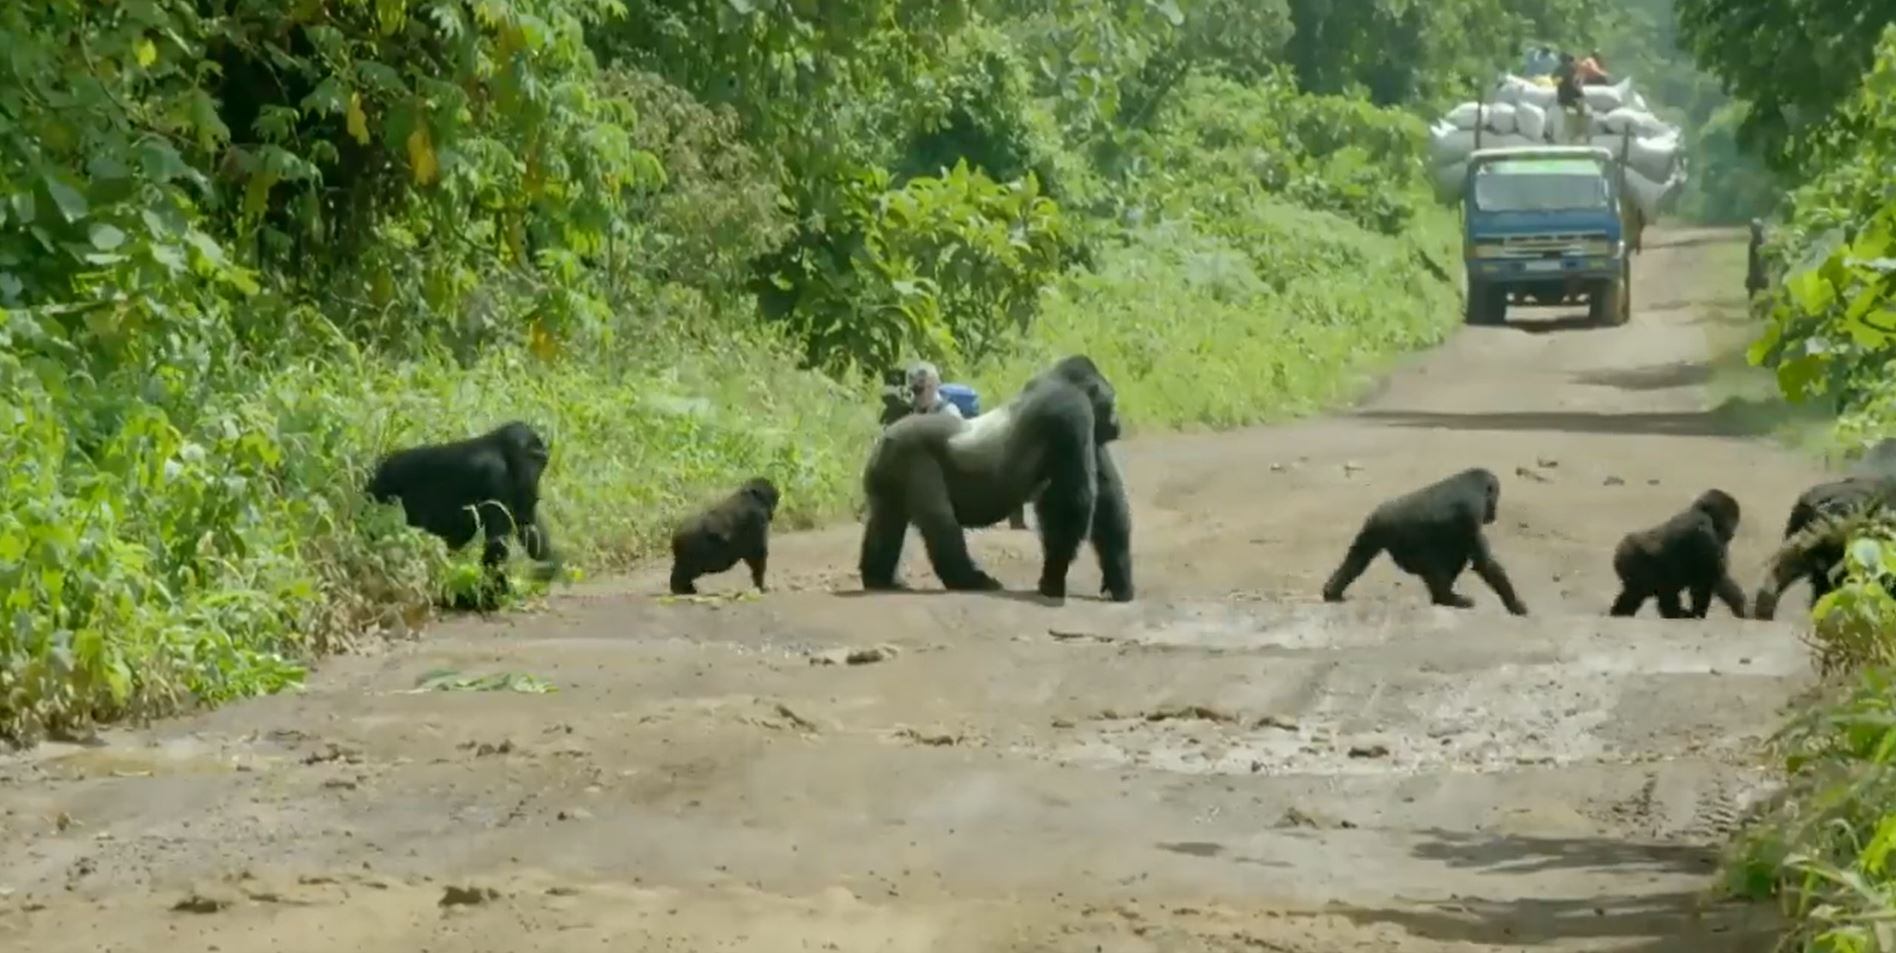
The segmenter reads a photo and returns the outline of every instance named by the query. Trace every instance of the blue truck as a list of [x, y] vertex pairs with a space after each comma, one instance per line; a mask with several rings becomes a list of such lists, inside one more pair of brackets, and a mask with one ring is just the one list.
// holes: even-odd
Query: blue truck
[[1608, 148], [1586, 145], [1535, 145], [1475, 150], [1468, 158], [1462, 195], [1463, 253], [1466, 272], [1466, 324], [1477, 325], [1504, 324], [1509, 305], [1559, 306], [1587, 302], [1592, 322], [1609, 325], [1624, 324], [1631, 312], [1631, 258], [1644, 223], [1626, 190], [1623, 167]]

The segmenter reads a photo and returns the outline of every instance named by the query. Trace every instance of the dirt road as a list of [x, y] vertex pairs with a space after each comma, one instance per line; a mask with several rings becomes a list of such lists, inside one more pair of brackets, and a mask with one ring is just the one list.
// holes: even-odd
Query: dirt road
[[[1135, 497], [1137, 601], [1129, 605], [922, 593], [866, 597], [854, 590], [855, 525], [778, 539], [771, 596], [710, 604], [664, 604], [662, 567], [556, 598], [546, 613], [438, 626], [425, 640], [327, 664], [306, 691], [109, 736], [105, 747], [50, 746], [0, 762], [0, 946], [22, 952], [176, 949], [227, 951], [941, 951], [1762, 950], [1758, 912], [1699, 904], [1723, 834], [1769, 780], [1754, 750], [1810, 675], [1791, 622], [1611, 620], [1610, 545], [1717, 484], [1746, 507], [1734, 557], [1749, 588], [1793, 497], [1819, 468], [1750, 436], [1745, 414], [1710, 410], [1708, 345], [1742, 281], [1737, 235], [1675, 231], [1653, 235], [1637, 265], [1636, 318], [1624, 328], [1589, 329], [1565, 320], [1469, 330], [1398, 371], [1357, 410], [1285, 427], [1129, 441], [1120, 453]], [[1379, 499], [1476, 463], [1504, 477], [1495, 545], [1534, 615], [1513, 619], [1472, 575], [1461, 582], [1475, 610], [1436, 609], [1382, 560], [1334, 607], [1316, 594], [1364, 512]], [[1036, 577], [1034, 537], [1000, 527], [974, 534], [977, 559], [1023, 591]], [[409, 691], [435, 670], [545, 678], [557, 692]], [[904, 569], [915, 584], [934, 584], [913, 538]], [[895, 654], [860, 664], [820, 664], [882, 644]], [[1098, 590], [1090, 553], [1075, 570], [1074, 593]], [[748, 588], [737, 570], [708, 587], [727, 594]]]

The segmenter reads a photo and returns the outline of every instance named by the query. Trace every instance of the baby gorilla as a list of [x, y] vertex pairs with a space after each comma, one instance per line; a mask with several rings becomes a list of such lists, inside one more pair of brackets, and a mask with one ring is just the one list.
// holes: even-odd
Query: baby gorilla
[[678, 527], [671, 540], [673, 560], [669, 589], [675, 594], [696, 594], [696, 577], [728, 570], [741, 560], [747, 564], [757, 589], [763, 592], [768, 550], [769, 528], [779, 501], [779, 491], [769, 479], [757, 477], [746, 482], [735, 492], [714, 506], [689, 518]]
[[1679, 601], [1682, 589], [1691, 593], [1690, 618], [1705, 619], [1714, 595], [1738, 618], [1745, 618], [1743, 592], [1728, 572], [1728, 547], [1740, 520], [1740, 507], [1735, 498], [1717, 488], [1706, 490], [1689, 507], [1656, 526], [1626, 534], [1616, 548], [1612, 562], [1622, 587], [1609, 612], [1614, 616], [1634, 616], [1648, 598], [1656, 599], [1661, 616], [1668, 619], [1686, 618]]
[[1325, 602], [1341, 602], [1345, 591], [1367, 568], [1373, 559], [1385, 549], [1399, 568], [1424, 580], [1434, 604], [1459, 608], [1472, 608], [1474, 601], [1453, 591], [1453, 583], [1465, 567], [1470, 568], [1492, 588], [1512, 615], [1527, 615], [1527, 609], [1517, 596], [1505, 572], [1488, 547], [1481, 528], [1496, 520], [1499, 490], [1498, 478], [1486, 468], [1471, 468], [1381, 504], [1366, 519], [1339, 566], [1322, 589]]

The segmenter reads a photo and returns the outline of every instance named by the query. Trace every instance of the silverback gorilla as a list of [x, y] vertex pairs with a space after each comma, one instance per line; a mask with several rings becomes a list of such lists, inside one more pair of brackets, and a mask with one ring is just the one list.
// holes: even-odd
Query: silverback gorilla
[[509, 589], [502, 567], [508, 556], [508, 536], [517, 536], [532, 559], [551, 560], [550, 538], [538, 516], [539, 482], [551, 455], [545, 441], [529, 424], [513, 420], [473, 439], [424, 445], [392, 452], [378, 463], [366, 490], [376, 502], [401, 502], [407, 523], [442, 538], [452, 551], [460, 549], [479, 533], [486, 538], [481, 561], [489, 577], [481, 595], [473, 602], [457, 601], [456, 608], [492, 609], [497, 596]]
[[1134, 598], [1130, 551], [1131, 517], [1123, 483], [1106, 445], [1121, 436], [1114, 389], [1088, 357], [1075, 354], [1029, 381], [1012, 401], [968, 421], [945, 415], [910, 415], [894, 422], [879, 437], [863, 473], [868, 506], [859, 567], [865, 590], [903, 589], [895, 574], [909, 523], [917, 525], [936, 575], [948, 590], [993, 591], [1003, 586], [972, 562], [963, 529], [993, 525], [1033, 498], [1044, 560], [1037, 591], [1047, 598], [1065, 598], [1067, 573], [1083, 539], [1090, 538], [1101, 567], [1102, 593], [1121, 603]]
[[1434, 604], [1459, 608], [1471, 608], [1474, 601], [1453, 591], [1453, 583], [1465, 567], [1470, 568], [1494, 590], [1512, 615], [1528, 614], [1486, 541], [1481, 528], [1497, 519], [1499, 479], [1486, 468], [1471, 468], [1378, 505], [1365, 520], [1337, 569], [1322, 588], [1324, 601], [1340, 602], [1346, 590], [1385, 549], [1399, 568], [1424, 580]]
[[[886, 372], [882, 392], [883, 408], [880, 418], [880, 425], [885, 428], [891, 424], [915, 412], [910, 399], [906, 371], [900, 367]], [[1027, 529], [1024, 514], [1025, 502], [1008, 516], [1009, 527], [1013, 529]]]
[[1835, 587], [1830, 574], [1843, 561], [1846, 529], [1840, 519], [1858, 509], [1889, 505], [1896, 497], [1896, 478], [1880, 475], [1854, 475], [1812, 486], [1795, 500], [1786, 524], [1781, 545], [1769, 562], [1765, 580], [1755, 593], [1752, 618], [1772, 620], [1781, 594], [1801, 577], [1809, 580], [1812, 605]]
[[694, 594], [696, 577], [726, 571], [741, 560], [746, 562], [758, 591], [765, 590], [769, 529], [780, 498], [778, 489], [766, 477], [753, 477], [717, 504], [692, 516], [680, 524], [671, 538], [673, 561], [669, 587], [674, 594]]
[[1740, 504], [1729, 494], [1716, 488], [1705, 491], [1688, 507], [1655, 527], [1626, 534], [1614, 550], [1613, 565], [1622, 587], [1608, 614], [1615, 616], [1634, 616], [1648, 598], [1655, 599], [1661, 616], [1670, 620], [1688, 616], [1680, 603], [1681, 590], [1690, 592], [1690, 618], [1705, 619], [1714, 595], [1738, 618], [1744, 618], [1744, 595], [1728, 570], [1728, 547], [1741, 520]]

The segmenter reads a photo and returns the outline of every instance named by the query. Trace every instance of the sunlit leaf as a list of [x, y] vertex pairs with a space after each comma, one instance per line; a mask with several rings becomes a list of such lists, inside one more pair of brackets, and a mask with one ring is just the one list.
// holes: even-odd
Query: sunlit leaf
[[406, 140], [406, 147], [414, 179], [417, 184], [428, 185], [434, 180], [437, 172], [437, 161], [426, 123], [419, 120], [415, 127], [409, 134]]
[[367, 125], [367, 117], [362, 107], [360, 93], [351, 92], [347, 109], [346, 123], [348, 134], [360, 144], [365, 145], [369, 143], [370, 134]]
[[89, 205], [82, 194], [50, 173], [42, 177], [46, 187], [56, 207], [67, 223], [74, 223], [85, 217], [89, 212]]
[[94, 248], [104, 251], [111, 251], [121, 246], [127, 240], [124, 232], [116, 227], [105, 223], [94, 223], [89, 230], [89, 239]]

